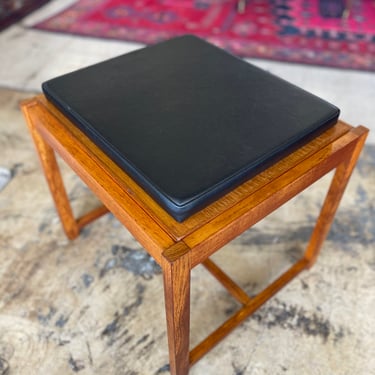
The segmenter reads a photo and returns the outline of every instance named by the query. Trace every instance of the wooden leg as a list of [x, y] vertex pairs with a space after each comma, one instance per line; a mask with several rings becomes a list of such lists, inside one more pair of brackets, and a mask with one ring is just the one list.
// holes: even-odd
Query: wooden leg
[[62, 178], [59, 166], [58, 166], [54, 150], [46, 142], [32, 125], [31, 120], [27, 117], [29, 128], [36, 147], [39, 158], [52, 196], [66, 236], [70, 239], [76, 238], [79, 234], [80, 229], [74, 217]]
[[179, 243], [166, 250], [163, 254], [163, 260], [162, 265], [163, 269], [165, 301], [167, 325], [170, 366], [171, 375], [187, 375], [190, 367], [189, 358], [189, 341], [190, 319], [190, 272], [191, 270], [189, 249], [184, 243]]
[[362, 149], [366, 138], [367, 132], [366, 133], [362, 133], [352, 152], [348, 155], [348, 159], [342, 163], [337, 167], [332, 181], [318, 218], [305, 253], [305, 257], [308, 261], [307, 267], [311, 268], [318, 256], [322, 245], [328, 233], [340, 202]]
[[72, 210], [56, 158], [54, 150], [46, 141], [38, 131], [35, 124], [43, 120], [33, 112], [33, 108], [39, 104], [33, 100], [29, 100], [22, 103], [21, 107], [25, 116], [27, 124], [33, 139], [44, 173], [46, 179], [65, 233], [69, 239], [74, 239], [79, 235], [81, 228], [108, 212], [108, 210], [105, 206], [101, 206], [87, 213], [81, 217], [75, 220]]

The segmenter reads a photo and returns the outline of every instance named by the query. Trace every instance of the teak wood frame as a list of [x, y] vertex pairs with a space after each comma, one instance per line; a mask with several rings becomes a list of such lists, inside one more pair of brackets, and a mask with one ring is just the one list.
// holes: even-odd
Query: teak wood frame
[[[340, 121], [335, 126], [309, 142], [206, 208], [181, 223], [177, 223], [128, 176], [51, 104], [43, 96], [39, 95], [20, 104], [35, 144], [61, 222], [68, 239], [74, 239], [79, 235], [81, 228], [110, 210], [159, 264], [163, 270], [170, 367], [171, 375], [188, 375], [189, 368], [237, 326], [303, 270], [312, 266], [327, 235], [345, 188], [364, 144], [368, 131], [365, 127], [361, 126], [355, 128]], [[258, 295], [251, 298], [215, 264], [209, 259], [210, 255], [333, 169], [336, 170], [306, 250], [302, 258]], [[189, 346], [190, 294], [190, 272], [197, 264], [203, 264], [205, 268], [215, 276], [241, 304], [242, 308], [192, 350]], [[56, 151], [98, 197], [104, 205], [78, 219], [74, 218], [55, 156]]]

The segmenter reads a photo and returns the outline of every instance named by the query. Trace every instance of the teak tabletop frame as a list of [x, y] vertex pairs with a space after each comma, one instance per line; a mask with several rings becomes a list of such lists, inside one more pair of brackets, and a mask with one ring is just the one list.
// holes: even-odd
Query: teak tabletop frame
[[[345, 188], [362, 149], [368, 130], [363, 125], [355, 128], [340, 121], [336, 125], [196, 214], [181, 223], [175, 221], [121, 169], [114, 163], [55, 107], [47, 101], [42, 94], [22, 103], [22, 108], [35, 144], [53, 198], [65, 232], [69, 239], [77, 238], [82, 227], [109, 211], [123, 224], [158, 263], [163, 271], [166, 314], [171, 375], [188, 375], [189, 368], [237, 326], [303, 270], [312, 266], [327, 235]], [[210, 255], [333, 169], [336, 169], [330, 187], [303, 257], [288, 270], [255, 297], [250, 297], [216, 265], [209, 259]], [[190, 291], [190, 275], [192, 268], [202, 263], [228, 290], [243, 306], [238, 311], [216, 330], [193, 349], [189, 349]], [[74, 218], [55, 156], [56, 151], [98, 197], [104, 205], [78, 219]]]

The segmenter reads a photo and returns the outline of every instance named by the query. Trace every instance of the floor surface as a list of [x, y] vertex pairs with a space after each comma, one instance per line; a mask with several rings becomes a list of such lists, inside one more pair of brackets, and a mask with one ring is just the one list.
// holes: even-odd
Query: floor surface
[[[9, 367], [8, 375], [44, 375], [88, 374], [128, 375], [169, 374], [161, 270], [111, 214], [88, 226], [77, 240], [68, 242], [62, 231], [19, 107], [19, 101], [39, 91], [41, 82], [54, 76], [136, 48], [140, 45], [53, 34], [30, 30], [24, 27], [69, 2], [59, 0], [0, 34], [0, 59], [0, 166], [11, 172], [10, 182], [0, 190], [0, 375]], [[192, 368], [191, 375], [279, 375], [283, 374], [300, 375], [367, 375], [375, 373], [374, 343], [375, 329], [375, 146], [372, 134], [351, 180], [334, 224], [316, 265], [299, 276]], [[258, 292], [300, 255], [306, 244], [329, 181], [328, 176], [256, 226], [239, 237], [215, 255], [215, 260], [251, 294]], [[341, 106], [344, 119], [354, 124], [360, 123], [375, 129], [372, 105], [375, 91], [375, 74], [257, 61], [253, 62]], [[237, 305], [215, 280], [198, 266], [192, 273], [192, 345], [197, 342], [235, 311]], [[97, 205], [97, 201], [73, 173], [61, 162], [61, 166], [75, 213], [80, 214]]]

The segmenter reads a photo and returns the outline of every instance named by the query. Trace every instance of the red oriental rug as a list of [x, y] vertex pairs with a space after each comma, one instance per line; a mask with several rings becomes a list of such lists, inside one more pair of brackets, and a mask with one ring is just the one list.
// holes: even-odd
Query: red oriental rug
[[203, 38], [242, 57], [251, 57], [345, 68], [375, 71], [375, 0], [248, 0], [245, 13], [238, 13], [237, 0], [79, 0], [66, 10], [35, 26], [39, 29], [104, 38], [110, 38], [152, 44], [181, 34], [194, 34]]

